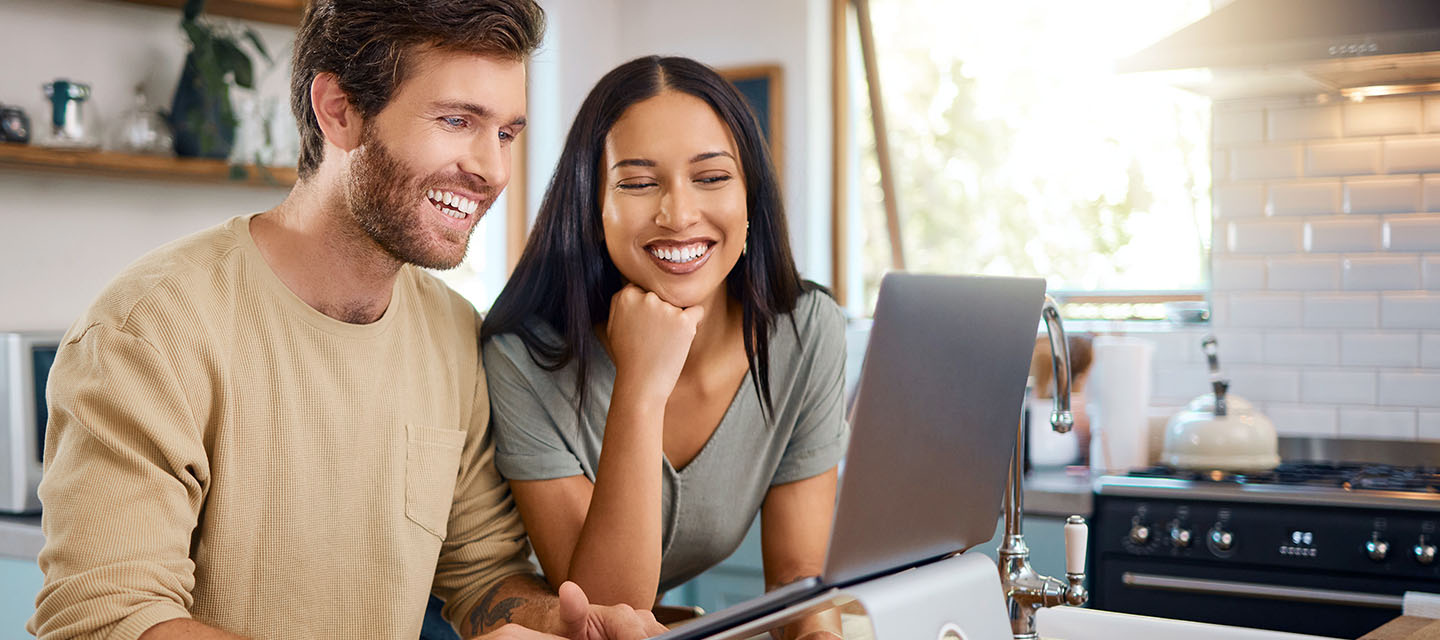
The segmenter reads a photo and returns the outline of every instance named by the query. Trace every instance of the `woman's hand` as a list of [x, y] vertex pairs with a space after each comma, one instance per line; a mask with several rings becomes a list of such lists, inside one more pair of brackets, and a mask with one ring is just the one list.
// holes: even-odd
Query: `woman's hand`
[[659, 402], [662, 406], [672, 392], [685, 363], [703, 313], [701, 306], [682, 309], [668, 303], [652, 292], [647, 292], [633, 284], [628, 284], [612, 297], [607, 332], [607, 337], [617, 371], [616, 389], [624, 388], [640, 395], [640, 399]]

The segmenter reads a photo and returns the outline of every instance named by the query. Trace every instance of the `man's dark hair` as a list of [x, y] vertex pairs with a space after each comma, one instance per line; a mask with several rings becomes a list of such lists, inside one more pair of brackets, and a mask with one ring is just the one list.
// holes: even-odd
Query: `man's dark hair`
[[[584, 404], [589, 363], [595, 352], [589, 339], [595, 324], [608, 317], [611, 298], [623, 285], [622, 277], [605, 249], [600, 199], [604, 142], [614, 124], [630, 106], [669, 90], [696, 96], [709, 105], [734, 137], [747, 191], [748, 249], [726, 277], [727, 294], [743, 306], [743, 343], [762, 408], [770, 413], [769, 343], [779, 318], [795, 309], [799, 295], [818, 286], [801, 280], [792, 256], [778, 178], [757, 119], [737, 89], [710, 67], [689, 58], [649, 56], [632, 60], [607, 73], [584, 100], [572, 126], [527, 243], [513, 273], [482, 324], [482, 341], [503, 333], [517, 333], [537, 365], [555, 372], [573, 360], [578, 362], [576, 381], [577, 413]], [[558, 334], [558, 340], [548, 339], [537, 330], [537, 319]]]
[[311, 0], [296, 34], [291, 84], [291, 104], [300, 134], [299, 177], [312, 176], [323, 158], [324, 138], [313, 112], [309, 87], [318, 73], [335, 73], [343, 91], [363, 118], [371, 118], [387, 105], [411, 68], [414, 55], [423, 50], [457, 51], [520, 61], [531, 55], [543, 37], [546, 16], [534, 0]]

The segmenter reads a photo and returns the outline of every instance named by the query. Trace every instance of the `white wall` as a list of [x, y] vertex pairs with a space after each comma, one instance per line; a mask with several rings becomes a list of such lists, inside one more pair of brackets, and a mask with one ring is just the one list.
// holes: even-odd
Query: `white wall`
[[[153, 247], [239, 214], [267, 209], [283, 199], [284, 189], [114, 179], [5, 169], [0, 171], [0, 325], [0, 330], [65, 329], [116, 272]], [[93, 97], [85, 106], [91, 121], [97, 128], [116, 120], [130, 105], [135, 84], [144, 82], [152, 103], [167, 106], [178, 78], [185, 48], [177, 10], [90, 0], [6, 0], [0, 7], [0, 58], [8, 61], [0, 78], [0, 102], [23, 107], [37, 130], [43, 129], [48, 113], [40, 85], [59, 77], [90, 83]], [[292, 30], [270, 25], [256, 25], [274, 55], [284, 56]], [[286, 75], [283, 69], [264, 77], [267, 90], [278, 84], [282, 93]]]

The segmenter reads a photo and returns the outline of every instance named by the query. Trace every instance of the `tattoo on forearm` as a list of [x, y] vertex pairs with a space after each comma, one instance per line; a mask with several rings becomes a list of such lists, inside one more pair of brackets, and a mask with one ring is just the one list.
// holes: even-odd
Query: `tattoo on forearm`
[[519, 597], [510, 597], [497, 600], [502, 587], [506, 581], [502, 580], [491, 587], [484, 595], [479, 603], [470, 613], [469, 620], [472, 632], [478, 633], [482, 631], [493, 627], [502, 621], [506, 623], [512, 623], [513, 610], [526, 604], [527, 599]]

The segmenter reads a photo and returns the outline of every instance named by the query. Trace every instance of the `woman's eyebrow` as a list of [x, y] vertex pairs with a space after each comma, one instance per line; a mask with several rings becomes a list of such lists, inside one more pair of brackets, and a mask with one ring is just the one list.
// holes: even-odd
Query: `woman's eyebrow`
[[690, 162], [695, 163], [718, 157], [727, 157], [734, 161], [735, 159], [733, 155], [727, 151], [712, 151], [698, 154], [691, 158]]
[[635, 158], [633, 159], [628, 159], [620, 160], [611, 167], [612, 170], [624, 167], [653, 167], [658, 166], [654, 160]]

